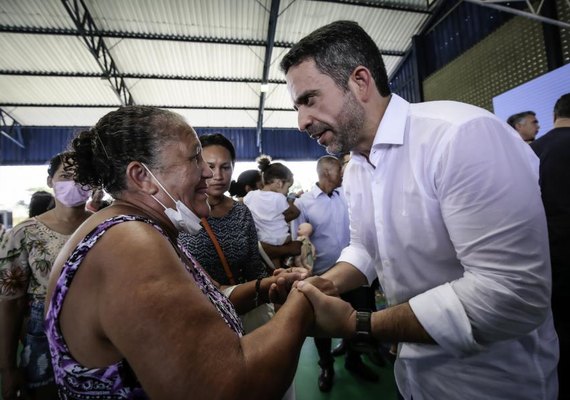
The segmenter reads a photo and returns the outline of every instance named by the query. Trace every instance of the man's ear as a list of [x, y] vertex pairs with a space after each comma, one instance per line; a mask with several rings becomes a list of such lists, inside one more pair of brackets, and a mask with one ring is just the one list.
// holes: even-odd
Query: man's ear
[[156, 194], [159, 190], [158, 186], [152, 176], [146, 168], [138, 161], [133, 161], [128, 164], [126, 171], [127, 186], [144, 192], [148, 194], [152, 195]]
[[49, 188], [53, 188], [53, 181], [52, 177], [48, 175], [47, 179], [46, 180], [47, 185]]
[[371, 96], [372, 92], [375, 88], [375, 82], [370, 72], [366, 67], [362, 66], [357, 66], [353, 71], [349, 78], [349, 89], [352, 89], [356, 97], [361, 101], [366, 102]]

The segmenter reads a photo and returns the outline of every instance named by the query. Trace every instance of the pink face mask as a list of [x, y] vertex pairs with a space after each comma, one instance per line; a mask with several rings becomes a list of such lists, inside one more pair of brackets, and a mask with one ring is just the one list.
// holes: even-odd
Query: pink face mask
[[85, 204], [90, 196], [91, 190], [84, 190], [80, 184], [78, 184], [71, 180], [62, 181], [54, 182], [54, 187], [55, 195], [56, 199], [60, 202], [65, 206], [69, 207], [73, 207]]

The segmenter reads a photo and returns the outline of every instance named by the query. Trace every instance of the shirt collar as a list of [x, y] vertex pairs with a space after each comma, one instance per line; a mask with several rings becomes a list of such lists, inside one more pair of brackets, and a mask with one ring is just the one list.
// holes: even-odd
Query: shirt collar
[[408, 115], [410, 103], [393, 93], [387, 107], [377, 129], [369, 156], [370, 163], [376, 168], [380, 159], [380, 149], [388, 145], [402, 145], [404, 142], [404, 136]]
[[372, 148], [384, 144], [402, 145], [404, 142], [404, 135], [409, 109], [410, 103], [395, 94], [392, 94], [385, 112], [381, 120], [375, 136]]
[[[324, 195], [328, 197], [328, 195], [319, 187], [317, 183], [315, 183], [311, 192], [311, 193], [315, 199], [316, 198], [320, 195]], [[337, 194], [339, 193], [338, 188], [336, 188], [331, 192], [334, 196], [335, 192]]]

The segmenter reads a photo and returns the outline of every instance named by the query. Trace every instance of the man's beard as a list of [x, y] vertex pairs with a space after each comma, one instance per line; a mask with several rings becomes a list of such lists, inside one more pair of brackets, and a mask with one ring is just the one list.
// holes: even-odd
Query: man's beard
[[321, 133], [327, 130], [332, 132], [333, 140], [325, 147], [328, 154], [339, 154], [346, 153], [354, 149], [360, 141], [362, 134], [362, 129], [364, 125], [364, 108], [358, 102], [351, 91], [346, 91], [345, 98], [341, 111], [337, 116], [338, 125], [333, 127], [325, 123], [315, 123], [306, 131], [311, 135]]

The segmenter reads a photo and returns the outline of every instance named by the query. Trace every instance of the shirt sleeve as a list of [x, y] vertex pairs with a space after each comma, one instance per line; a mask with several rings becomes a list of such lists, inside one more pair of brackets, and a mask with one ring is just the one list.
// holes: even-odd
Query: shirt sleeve
[[337, 262], [346, 262], [350, 264], [360, 271], [366, 278], [369, 285], [378, 277], [373, 260], [361, 239], [358, 231], [354, 228], [353, 219], [362, 217], [362, 211], [353, 209], [350, 197], [350, 182], [361, 182], [348, 174], [353, 174], [353, 169], [346, 169], [345, 172], [346, 179], [344, 179], [345, 184], [344, 189], [344, 196], [349, 210], [350, 230], [350, 244], [342, 250]]
[[548, 314], [551, 285], [549, 255], [546, 222], [540, 196], [536, 158], [528, 145], [506, 129], [502, 123], [490, 117], [479, 117], [459, 126], [441, 154], [436, 167], [434, 183], [445, 225], [460, 261], [465, 271], [461, 278], [412, 298], [410, 304], [419, 321], [433, 338], [443, 347], [456, 354], [467, 354], [477, 350], [477, 345], [514, 338], [532, 331], [544, 321]]
[[27, 291], [31, 274], [25, 237], [27, 232], [22, 223], [8, 232], [4, 234], [0, 246], [0, 300], [7, 300], [19, 298], [25, 296]]

